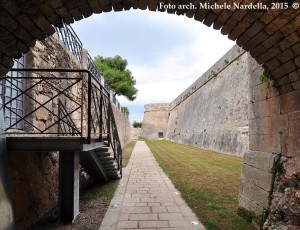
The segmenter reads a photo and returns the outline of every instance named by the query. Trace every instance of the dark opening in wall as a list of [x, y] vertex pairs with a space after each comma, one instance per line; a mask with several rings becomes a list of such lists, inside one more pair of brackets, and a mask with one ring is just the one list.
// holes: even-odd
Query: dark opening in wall
[[164, 138], [164, 136], [163, 132], [158, 132], [158, 138]]

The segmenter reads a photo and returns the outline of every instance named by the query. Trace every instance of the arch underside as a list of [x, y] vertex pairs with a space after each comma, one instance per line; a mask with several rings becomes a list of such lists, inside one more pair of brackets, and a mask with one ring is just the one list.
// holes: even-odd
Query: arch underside
[[[300, 79], [300, 34], [299, 30], [300, 20], [299, 9], [295, 10], [290, 5], [288, 9], [268, 10], [248, 10], [196, 9], [168, 9], [167, 12], [172, 14], [183, 15], [201, 22], [206, 25], [218, 30], [232, 40], [236, 40], [237, 44], [252, 55], [258, 63], [262, 65], [270, 73], [281, 93], [286, 93], [294, 90], [293, 81]], [[164, 9], [158, 9], [161, 1], [153, 0], [22, 0], [18, 1], [14, 0], [8, 1], [1, 1], [0, 14], [0, 74], [6, 73], [13, 66], [13, 58], [18, 58], [29, 50], [30, 47], [34, 46], [36, 40], [42, 40], [55, 32], [53, 26], [57, 27], [61, 27], [63, 23], [70, 24], [74, 22], [90, 16], [95, 13], [136, 9], [155, 11], [164, 11]], [[199, 1], [191, 0], [175, 1], [164, 1], [164, 5], [170, 3], [174, 5], [187, 4], [199, 5]], [[210, 1], [220, 5], [225, 3], [232, 4], [231, 0]], [[271, 1], [259, 1], [270, 6]]]

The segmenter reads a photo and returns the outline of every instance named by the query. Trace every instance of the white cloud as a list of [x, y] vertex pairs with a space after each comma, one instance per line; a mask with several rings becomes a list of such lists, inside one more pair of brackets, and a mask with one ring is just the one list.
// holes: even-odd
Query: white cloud
[[129, 64], [129, 68], [132, 72], [137, 81], [137, 87], [139, 91], [138, 97], [134, 102], [130, 102], [122, 97], [118, 97], [121, 104], [128, 107], [131, 112], [130, 115], [131, 119], [140, 119], [143, 115], [143, 105], [149, 103], [170, 102], [175, 98], [198, 78], [235, 44], [230, 41], [218, 31], [213, 30], [192, 19], [182, 16], [170, 15], [166, 13], [134, 10], [136, 11], [111, 13], [98, 15], [89, 18], [74, 24], [74, 28], [93, 58], [96, 55], [113, 56], [118, 54], [127, 59]]

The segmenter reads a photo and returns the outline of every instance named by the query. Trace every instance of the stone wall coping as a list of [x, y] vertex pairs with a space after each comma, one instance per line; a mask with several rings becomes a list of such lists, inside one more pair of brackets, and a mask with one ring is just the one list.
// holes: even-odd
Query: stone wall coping
[[203, 74], [191, 85], [176, 98], [170, 103], [170, 110], [172, 110], [181, 103], [185, 100], [191, 95], [199, 89], [206, 84], [233, 63], [240, 57], [247, 52], [244, 50], [236, 45], [235, 45], [225, 54], [213, 65]]

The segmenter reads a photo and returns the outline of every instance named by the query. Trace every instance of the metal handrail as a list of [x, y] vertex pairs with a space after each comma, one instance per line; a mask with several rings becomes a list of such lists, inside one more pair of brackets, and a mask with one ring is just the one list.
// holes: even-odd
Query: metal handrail
[[[55, 28], [57, 34], [59, 38], [64, 44], [66, 49], [70, 51], [77, 59], [81, 64], [83, 62], [82, 53], [83, 48], [83, 44], [79, 38], [76, 33], [70, 25], [63, 24], [63, 27], [59, 28]], [[95, 64], [88, 52], [87, 57], [88, 70], [101, 82], [102, 75], [101, 74]], [[103, 84], [105, 88], [109, 91], [110, 89], [109, 85], [105, 82], [105, 79], [103, 79], [104, 83]]]
[[88, 53], [87, 57], [88, 69], [97, 79], [98, 77], [99, 82], [101, 82], [101, 77], [102, 77], [99, 71], [90, 55]]
[[[30, 106], [26, 106], [26, 112], [21, 116], [16, 113], [19, 119], [5, 130], [9, 133], [18, 122], [25, 122], [27, 125], [23, 132], [17, 132], [13, 134], [20, 135], [29, 134], [33, 135], [37, 134], [61, 136], [80, 136], [83, 143], [91, 144], [94, 141], [104, 141], [104, 134], [107, 138], [108, 145], [113, 149], [115, 159], [121, 173], [122, 167], [122, 152], [121, 145], [113, 112], [110, 97], [110, 93], [101, 84], [98, 78], [93, 75], [90, 71], [81, 69], [11, 69], [12, 72], [17, 71], [23, 71], [28, 75], [20, 78], [31, 81], [26, 84], [27, 88], [21, 89], [19, 94], [7, 101], [3, 100], [3, 106], [4, 110], [8, 109], [14, 113], [14, 112], [8, 105], [22, 96], [31, 101]], [[40, 113], [52, 120], [41, 119], [34, 123], [32, 120], [34, 116], [37, 120], [37, 113]], [[12, 77], [6, 75], [3, 80], [12, 82]], [[37, 95], [43, 95], [44, 102], [37, 99]]]
[[81, 64], [82, 62], [82, 53], [83, 45], [81, 41], [71, 26], [64, 24], [63, 27], [59, 28], [55, 27], [56, 33], [60, 39], [64, 44], [67, 49], [72, 52], [72, 53], [77, 59]]

